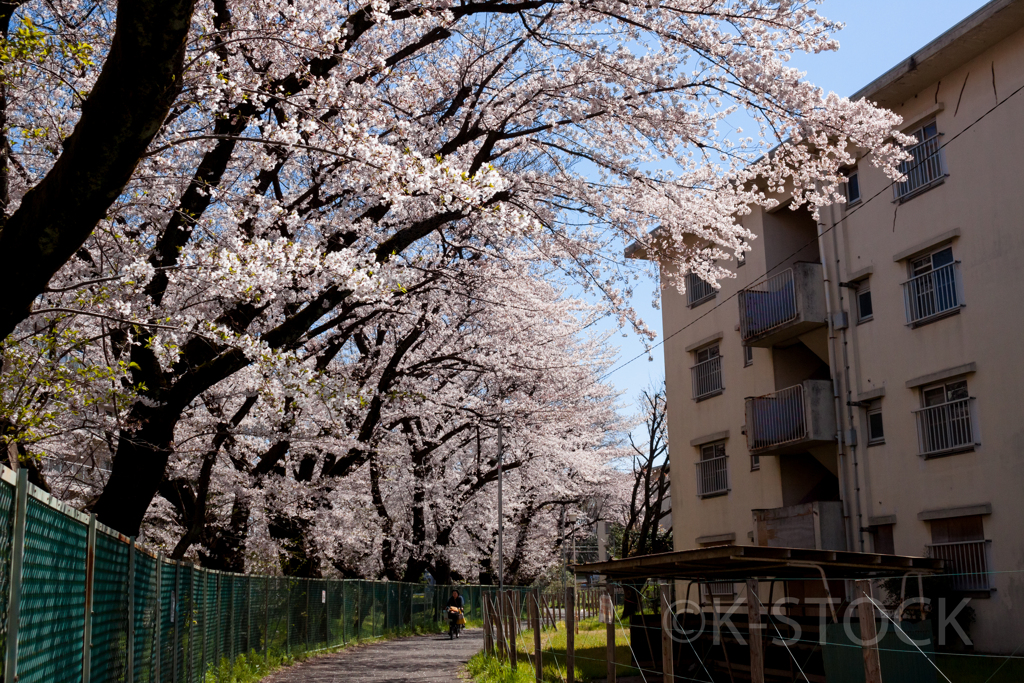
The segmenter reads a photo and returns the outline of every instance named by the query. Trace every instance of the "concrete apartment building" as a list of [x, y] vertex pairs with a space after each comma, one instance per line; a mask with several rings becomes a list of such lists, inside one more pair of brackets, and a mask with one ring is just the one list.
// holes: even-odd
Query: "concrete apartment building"
[[[1024, 95], [1023, 91], [977, 120], [1024, 84], [1024, 0], [995, 0], [856, 93], [900, 113], [904, 131], [918, 138], [908, 182], [894, 186], [866, 157], [849, 169], [848, 204], [826, 208], [816, 222], [806, 210], [755, 211], [742, 221], [757, 237], [744, 262], [718, 291], [691, 277], [686, 295], [665, 288], [662, 319], [667, 340], [665, 350], [672, 466], [673, 527], [678, 551], [727, 543], [846, 550], [944, 558], [957, 574], [955, 588], [971, 597], [977, 620], [970, 633], [978, 651], [1009, 653], [1024, 639], [1024, 365], [1024, 276]], [[728, 584], [710, 587], [715, 594], [732, 594]]]

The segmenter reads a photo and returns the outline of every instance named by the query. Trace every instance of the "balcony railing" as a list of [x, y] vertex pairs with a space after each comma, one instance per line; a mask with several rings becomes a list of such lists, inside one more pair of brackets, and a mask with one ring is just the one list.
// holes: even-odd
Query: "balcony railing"
[[900, 164], [900, 171], [908, 178], [905, 182], [896, 184], [895, 189], [896, 199], [903, 199], [913, 194], [918, 190], [935, 182], [945, 176], [940, 154], [940, 145], [941, 135], [936, 135], [906, 149], [911, 154], [913, 158]]
[[951, 575], [953, 589], [963, 591], [983, 591], [992, 589], [989, 557], [991, 540], [972, 541], [935, 544], [927, 546], [929, 557], [944, 560], [946, 565], [946, 573]]
[[803, 385], [797, 385], [765, 396], [747, 399], [747, 438], [749, 451], [757, 451], [775, 447], [804, 439], [807, 435], [807, 427], [805, 419]]
[[920, 455], [930, 456], [956, 450], [973, 447], [976, 443], [976, 430], [974, 422], [974, 397], [949, 402], [916, 410]]
[[699, 461], [696, 463], [698, 496], [705, 497], [723, 494], [729, 492], [729, 483], [727, 463], [728, 456], [720, 456]]
[[913, 278], [903, 283], [906, 312], [909, 324], [915, 324], [960, 308], [963, 304], [960, 288], [959, 262], [954, 262]]
[[745, 341], [761, 335], [796, 319], [798, 314], [793, 268], [789, 268], [759, 285], [740, 291], [741, 337]]
[[691, 367], [693, 391], [693, 399], [698, 400], [720, 393], [723, 389], [721, 356], [716, 356]]

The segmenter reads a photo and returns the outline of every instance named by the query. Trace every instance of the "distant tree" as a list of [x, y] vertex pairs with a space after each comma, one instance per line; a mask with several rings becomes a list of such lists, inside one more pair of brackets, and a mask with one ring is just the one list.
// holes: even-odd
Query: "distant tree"
[[663, 507], [670, 489], [667, 428], [666, 393], [664, 382], [658, 387], [652, 387], [643, 391], [638, 398], [642, 416], [645, 440], [638, 444], [633, 434], [628, 435], [633, 454], [631, 454], [633, 481], [630, 503], [625, 522], [622, 526], [618, 543], [621, 558], [671, 551], [671, 530], [663, 530], [659, 523], [665, 513]]
[[[664, 504], [670, 490], [669, 454], [667, 432], [667, 406], [665, 386], [663, 381], [660, 386], [653, 386], [641, 392], [638, 399], [645, 438], [639, 444], [634, 434], [630, 434], [632, 485], [628, 509], [623, 525], [613, 531], [612, 537], [619, 550], [620, 559], [673, 550], [671, 530], [663, 530], [659, 523], [665, 513]], [[640, 610], [643, 582], [634, 586], [625, 586], [624, 618], [631, 616]]]

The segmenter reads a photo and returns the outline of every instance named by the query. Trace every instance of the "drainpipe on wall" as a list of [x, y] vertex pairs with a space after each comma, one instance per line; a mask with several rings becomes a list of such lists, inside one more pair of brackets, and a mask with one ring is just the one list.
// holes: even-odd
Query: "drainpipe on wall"
[[[857, 534], [860, 552], [865, 552], [864, 527], [862, 517], [862, 500], [860, 488], [860, 476], [856, 441], [848, 441], [853, 469], [856, 508], [857, 512]], [[841, 331], [843, 355], [844, 377], [844, 382], [846, 386], [847, 424], [851, 434], [855, 432], [854, 421], [852, 387], [848, 351], [847, 329], [849, 328], [849, 320]], [[830, 209], [833, 224], [832, 237], [837, 275], [840, 264], [837, 233], [838, 225], [835, 219], [835, 204]], [[838, 291], [840, 311], [843, 309], [843, 288], [839, 286]], [[867, 485], [867, 479], [865, 475], [865, 485]]]
[[836, 339], [833, 310], [831, 303], [829, 268], [823, 240], [824, 235], [823, 230], [824, 224], [819, 221], [816, 225], [818, 234], [819, 257], [822, 262], [826, 311], [829, 337], [829, 363], [833, 386], [834, 407], [837, 430], [836, 436], [837, 442], [837, 460], [841, 503], [843, 514], [846, 545], [847, 549], [852, 549], [853, 543], [845, 470], [845, 440], [842, 427], [841, 396], [837, 368]]

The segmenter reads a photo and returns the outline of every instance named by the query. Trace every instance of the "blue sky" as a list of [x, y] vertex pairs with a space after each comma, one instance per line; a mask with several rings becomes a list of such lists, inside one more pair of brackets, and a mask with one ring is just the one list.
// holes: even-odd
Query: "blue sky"
[[[846, 28], [836, 36], [841, 44], [838, 52], [816, 55], [801, 55], [793, 59], [792, 65], [807, 72], [809, 80], [827, 91], [849, 96], [985, 4], [987, 0], [824, 0], [818, 8], [823, 16], [846, 23]], [[653, 351], [651, 363], [644, 357], [615, 372], [610, 379], [624, 394], [621, 400], [631, 413], [634, 399], [641, 390], [664, 377], [664, 360], [661, 348]], [[638, 286], [633, 304], [648, 324], [659, 332], [659, 342], [663, 337], [661, 312], [650, 307], [650, 294], [654, 285]], [[619, 364], [644, 352], [644, 346], [634, 333], [622, 338], [621, 332], [612, 341], [620, 348]]]

